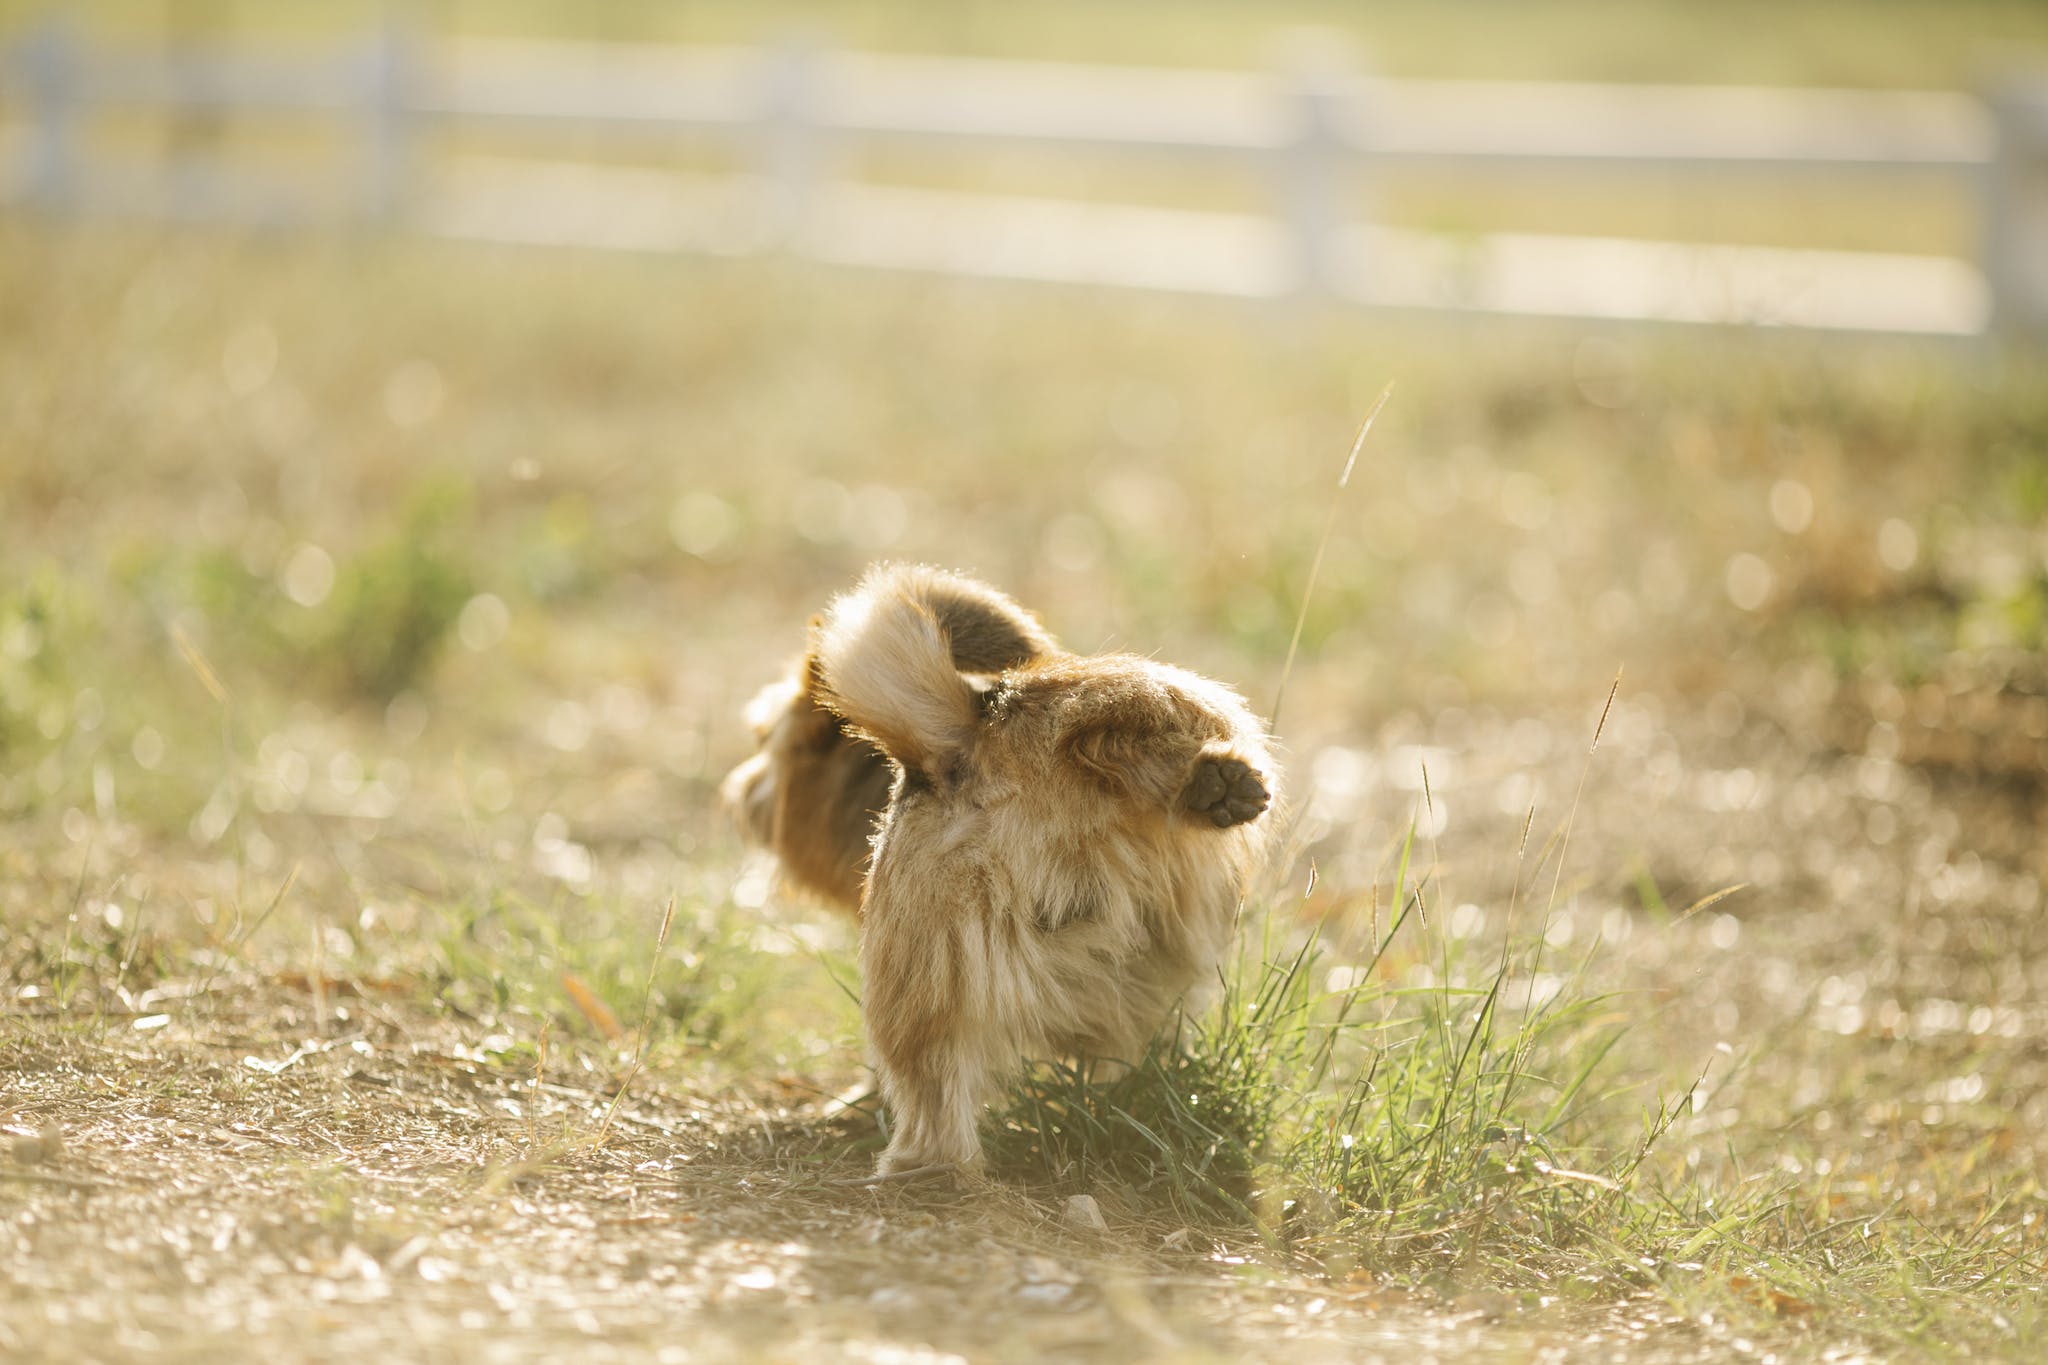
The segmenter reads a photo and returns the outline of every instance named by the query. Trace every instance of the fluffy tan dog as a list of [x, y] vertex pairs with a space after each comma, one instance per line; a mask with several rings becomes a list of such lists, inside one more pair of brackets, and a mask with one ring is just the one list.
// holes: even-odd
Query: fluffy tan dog
[[[1029, 621], [1008, 599], [968, 580], [924, 568], [879, 566], [832, 606], [816, 632], [802, 691], [884, 752], [895, 770], [862, 895], [864, 1016], [894, 1127], [879, 1172], [979, 1162], [978, 1117], [991, 1093], [1025, 1056], [1077, 1055], [1134, 1060], [1188, 988], [1212, 978], [1230, 938], [1238, 905], [1271, 840], [1272, 764], [1262, 726], [1230, 689], [1182, 670], [1127, 655], [1081, 657], [1060, 651], [1037, 629], [1005, 638], [1013, 659], [996, 670], [962, 666], [1004, 652], [973, 646], [971, 628], [996, 603]], [[807, 798], [793, 790], [811, 769], [784, 767], [775, 846], [791, 847], [789, 820], [869, 789], [840, 781]]]
[[[858, 911], [876, 826], [888, 801], [895, 774], [887, 757], [824, 704], [816, 651], [806, 653], [787, 676], [760, 691], [746, 711], [760, 750], [729, 773], [720, 789], [749, 839], [775, 852], [787, 882], [848, 911]], [[949, 641], [953, 667], [985, 686], [987, 679], [1011, 666], [1058, 651], [1056, 643], [1033, 616], [1002, 593], [969, 579], [933, 574], [924, 579], [925, 599]]]

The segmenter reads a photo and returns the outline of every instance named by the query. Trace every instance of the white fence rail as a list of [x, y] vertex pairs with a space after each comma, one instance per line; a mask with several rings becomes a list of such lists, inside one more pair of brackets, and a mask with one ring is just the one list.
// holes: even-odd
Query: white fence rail
[[[1739, 322], [1949, 335], [2048, 327], [2048, 87], [2009, 87], [1982, 101], [1969, 95], [1363, 79], [1315, 44], [1269, 72], [1177, 71], [832, 52], [802, 39], [760, 49], [424, 41], [393, 27], [338, 53], [88, 49], [61, 20], [14, 42], [0, 61], [0, 97], [20, 131], [8, 198], [48, 210], [297, 221], [336, 212], [469, 238], [723, 252], [777, 249], [849, 264], [1255, 296], [1319, 295], [1377, 306], [1692, 322]], [[1980, 260], [1504, 233], [1446, 239], [1354, 222], [1376, 172], [1416, 168], [1508, 175], [1679, 172], [1712, 194], [1718, 176], [1866, 179], [1906, 195], [1943, 192], [1975, 199], [1982, 213]], [[845, 151], [934, 148], [1032, 151], [1245, 169], [1269, 179], [1271, 212], [1259, 215], [881, 186], [834, 174]], [[88, 155], [88, 119], [114, 111], [337, 121], [359, 152], [340, 195], [306, 195], [201, 158], [179, 158], [151, 182]], [[644, 166], [430, 155], [452, 132], [566, 134], [612, 153], [701, 141], [738, 155], [747, 174], [699, 177]]]

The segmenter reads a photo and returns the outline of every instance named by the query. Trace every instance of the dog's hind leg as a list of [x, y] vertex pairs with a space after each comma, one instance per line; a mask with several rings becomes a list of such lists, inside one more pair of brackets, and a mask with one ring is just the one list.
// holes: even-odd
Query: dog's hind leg
[[1207, 819], [1220, 828], [1246, 823], [1263, 813], [1271, 799], [1263, 774], [1258, 769], [1226, 747], [1215, 746], [1204, 752], [1194, 765], [1180, 794], [1180, 806], [1199, 817]]
[[1104, 787], [1126, 796], [1145, 798], [1223, 828], [1249, 822], [1263, 813], [1272, 798], [1263, 772], [1225, 740], [1204, 741], [1187, 733], [1138, 731], [1104, 727], [1070, 736], [1066, 744], [1067, 757]]

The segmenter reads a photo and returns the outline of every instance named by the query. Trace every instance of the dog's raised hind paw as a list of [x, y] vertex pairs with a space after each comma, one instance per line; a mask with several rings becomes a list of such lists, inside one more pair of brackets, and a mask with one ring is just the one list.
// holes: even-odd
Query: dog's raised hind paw
[[1183, 791], [1183, 804], [1189, 811], [1223, 829], [1251, 821], [1259, 816], [1269, 804], [1270, 795], [1261, 774], [1241, 759], [1229, 756], [1210, 756], [1198, 760]]

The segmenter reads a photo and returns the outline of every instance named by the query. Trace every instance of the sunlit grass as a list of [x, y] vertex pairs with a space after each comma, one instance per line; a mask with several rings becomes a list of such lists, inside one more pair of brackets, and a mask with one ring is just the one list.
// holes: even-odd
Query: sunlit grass
[[[1327, 808], [1310, 789], [1323, 749], [1432, 743], [1436, 721], [1583, 711], [1626, 657], [1631, 686], [1681, 716], [1776, 722], [1816, 689], [1869, 708], [1821, 788], [1897, 783], [1899, 757], [1966, 733], [1972, 775], [2024, 758], [2040, 635], [2043, 393], [2035, 358], [1618, 332], [1413, 331], [1180, 302], [945, 286], [752, 265], [43, 230], [14, 224], [0, 259], [0, 987], [23, 1017], [96, 1046], [161, 1013], [174, 1029], [236, 1026], [237, 993], [278, 1004], [279, 1034], [231, 1054], [279, 1063], [326, 1020], [383, 1009], [492, 1083], [562, 1086], [577, 1110], [489, 1149], [494, 1180], [588, 1153], [619, 1086], [712, 1095], [783, 1087], [820, 1171], [864, 1173], [876, 1135], [812, 1106], [862, 1079], [849, 924], [784, 900], [744, 863], [712, 790], [745, 743], [737, 706], [800, 646], [805, 614], [878, 555], [953, 563], [1002, 581], [1078, 648], [1131, 647], [1204, 668], [1270, 706], [1328, 506], [1329, 470], [1388, 376], [1400, 383], [1334, 524], [1281, 721], [1321, 880], [1259, 898], [1217, 997], [1124, 1074], [1034, 1071], [986, 1129], [996, 1175], [1031, 1195], [1091, 1192], [1153, 1245], [1177, 1227], [1333, 1286], [1497, 1291], [1532, 1307], [1653, 1295], [1664, 1310], [1758, 1334], [2011, 1353], [2038, 1333], [2043, 1219], [2024, 877], [1944, 846], [1912, 879], [1836, 893], [1827, 877], [1884, 831], [1845, 811], [1817, 874], [1685, 915], [1725, 837], [1701, 811], [1607, 810], [1598, 854], [1566, 855], [1554, 796], [1508, 835], [1405, 836], [1439, 816], [1388, 762]], [[1889, 840], [1912, 856], [1981, 809], [1899, 806]], [[1689, 819], [1678, 857], [1635, 858], [1635, 819]], [[1587, 786], [1676, 757], [1648, 744], [1602, 750]], [[1738, 761], [1708, 751], [1673, 772], [1690, 790]], [[1772, 745], [1821, 744], [1788, 721]]]
[[2034, 1268], [2042, 1251], [2038, 1183], [2010, 1175], [1966, 1193], [1967, 1179], [1924, 1214], [1901, 1217], [1898, 1184], [1798, 1180], [1763, 1147], [1702, 1165], [1695, 1098], [1709, 1073], [1773, 1069], [1767, 1057], [1698, 1042], [1681, 1051], [1614, 976], [1600, 943], [1547, 970], [1544, 928], [1505, 938], [1458, 938], [1432, 916], [1433, 869], [1409, 884], [1412, 833], [1391, 883], [1400, 910], [1355, 965], [1275, 903], [1255, 916], [1216, 1004], [1187, 1016], [1130, 1069], [1044, 1064], [1025, 1078], [995, 1116], [988, 1146], [997, 1174], [1055, 1193], [1091, 1192], [1225, 1239], [1251, 1233], [1275, 1254], [1341, 1285], [1412, 1285], [1446, 1292], [1503, 1291], [1528, 1307], [1652, 1297], [1686, 1316], [1767, 1333], [1796, 1328], [1962, 1353], [2009, 1348], [2043, 1318]]

